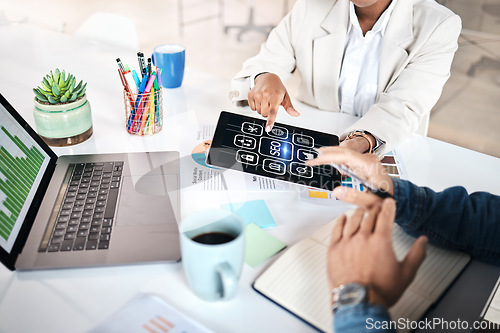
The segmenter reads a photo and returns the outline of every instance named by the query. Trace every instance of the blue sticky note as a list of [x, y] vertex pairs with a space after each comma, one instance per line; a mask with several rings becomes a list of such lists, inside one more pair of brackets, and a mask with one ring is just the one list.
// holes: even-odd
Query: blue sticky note
[[264, 200], [253, 200], [255, 201], [250, 201], [238, 203], [231, 203], [222, 205], [222, 207], [238, 214], [243, 220], [246, 225], [254, 223], [260, 227], [264, 228], [276, 226], [276, 223], [269, 210]]

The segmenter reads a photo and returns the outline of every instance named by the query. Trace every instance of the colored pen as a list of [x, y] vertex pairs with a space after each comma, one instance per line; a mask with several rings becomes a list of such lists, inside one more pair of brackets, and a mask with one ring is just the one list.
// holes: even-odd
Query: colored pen
[[158, 80], [158, 84], [161, 89], [162, 85], [161, 81], [163, 69], [159, 68], [161, 69], [158, 69], [157, 74]]
[[135, 107], [133, 107], [133, 112], [131, 112], [129, 116], [128, 123], [129, 132], [131, 132], [133, 123], [134, 120], [137, 119], [137, 111], [143, 98], [143, 93], [146, 86], [147, 82], [146, 76], [144, 76], [138, 91], [138, 94], [135, 103]]
[[155, 74], [154, 72], [152, 75], [150, 75], [148, 82], [146, 86], [145, 91], [146, 93], [150, 92], [151, 89], [155, 80], [156, 75]]
[[130, 70], [123, 73], [123, 74], [127, 82], [131, 92], [135, 94], [139, 93], [138, 92], [138, 89], [133, 77], [132, 72], [131, 74]]
[[133, 77], [137, 87], [138, 88], [140, 87], [140, 83], [141, 83], [138, 75], [136, 71], [134, 70], [132, 70]]
[[123, 72], [119, 69], [118, 68], [118, 72], [123, 85], [125, 90], [128, 94], [128, 97], [130, 105], [133, 110], [134, 107], [134, 102], [132, 93], [128, 84], [124, 76]]

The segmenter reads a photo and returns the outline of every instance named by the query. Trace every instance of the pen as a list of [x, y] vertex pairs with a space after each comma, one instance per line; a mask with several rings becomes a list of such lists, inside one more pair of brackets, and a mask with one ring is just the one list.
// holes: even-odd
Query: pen
[[129, 88], [132, 93], [136, 94], [138, 93], [138, 89], [132, 74], [130, 70], [126, 64], [125, 69], [125, 70], [123, 73], [124, 76]]
[[143, 81], [147, 81], [147, 84], [144, 89], [144, 93], [141, 101], [138, 108], [138, 111], [134, 120], [136, 124], [136, 126], [140, 126], [135, 130], [139, 132], [140, 132], [143, 127], [144, 121], [146, 120], [147, 114], [149, 111], [151, 100], [150, 92], [153, 85], [154, 79], [154, 75], [151, 75], [148, 80], [146, 80], [146, 76]]
[[148, 63], [147, 67], [148, 69], [148, 78], [151, 74], [151, 68], [152, 64], [151, 62], [151, 58], [149, 58], [147, 59]]
[[132, 70], [133, 77], [137, 87], [138, 88], [140, 87], [140, 83], [141, 83], [137, 73], [135, 70]]
[[343, 165], [339, 165], [334, 163], [330, 163], [331, 166], [344, 173], [350, 177], [356, 180], [362, 185], [368, 189], [371, 192], [379, 197], [383, 199], [388, 198], [393, 198], [393, 196], [386, 191], [380, 188], [374, 186], [370, 184], [363, 180], [358, 176], [350, 169]]
[[117, 58], [116, 61], [122, 72], [125, 72], [125, 67], [124, 67], [122, 62], [121, 62], [120, 58]]
[[140, 106], [142, 100], [144, 96], [143, 95], [144, 90], [146, 86], [147, 82], [146, 76], [144, 76], [138, 91], [137, 97], [135, 102], [135, 106], [129, 116], [128, 123], [129, 132], [131, 133], [133, 125], [133, 121], [137, 119], [138, 114], [138, 110]]
[[133, 110], [134, 106], [133, 96], [129, 86], [124, 76], [123, 72], [119, 69], [118, 68], [118, 72], [123, 85], [126, 92], [127, 92], [130, 105]]
[[137, 55], [138, 56], [139, 68], [141, 75], [147, 74], [146, 73], [146, 67], [144, 59], [144, 54], [142, 52], [138, 52]]
[[159, 67], [157, 74], [158, 80], [158, 84], [160, 88], [162, 87], [161, 78], [162, 78], [162, 74], [163, 70], [160, 68]]

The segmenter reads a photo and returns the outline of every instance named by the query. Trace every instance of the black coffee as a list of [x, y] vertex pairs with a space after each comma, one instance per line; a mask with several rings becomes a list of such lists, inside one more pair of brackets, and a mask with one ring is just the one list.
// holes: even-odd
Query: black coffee
[[235, 236], [230, 234], [219, 232], [209, 232], [211, 233], [206, 233], [195, 236], [192, 240], [199, 243], [211, 245], [223, 244], [231, 241], [236, 238]]

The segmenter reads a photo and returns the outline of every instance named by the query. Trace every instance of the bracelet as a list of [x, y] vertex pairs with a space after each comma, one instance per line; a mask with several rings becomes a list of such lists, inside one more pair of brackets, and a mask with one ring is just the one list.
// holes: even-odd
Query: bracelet
[[353, 131], [355, 132], [351, 132], [347, 137], [347, 140], [350, 139], [357, 137], [362, 137], [368, 141], [369, 147], [369, 149], [364, 153], [372, 153], [373, 145], [369, 137], [368, 136], [370, 133], [363, 131]]

